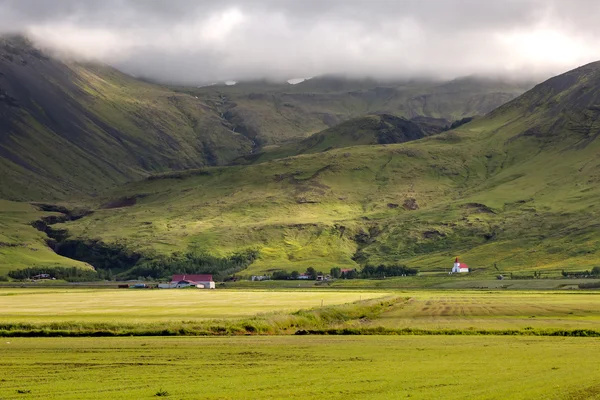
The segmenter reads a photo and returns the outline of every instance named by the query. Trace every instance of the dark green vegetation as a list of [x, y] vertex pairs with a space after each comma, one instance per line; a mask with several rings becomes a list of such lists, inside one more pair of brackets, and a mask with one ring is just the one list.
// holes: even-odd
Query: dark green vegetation
[[399, 398], [424, 399], [499, 399], [596, 399], [600, 392], [600, 382], [595, 372], [599, 353], [598, 339], [566, 338], [464, 337], [292, 337], [202, 338], [50, 338], [44, 339], [12, 338], [7, 345], [3, 339], [0, 350], [4, 375], [0, 387], [0, 396], [5, 399], [39, 398], [50, 399], [153, 399], [160, 392], [169, 392], [167, 399], [240, 399], [288, 398], [291, 393], [302, 399], [382, 399]]

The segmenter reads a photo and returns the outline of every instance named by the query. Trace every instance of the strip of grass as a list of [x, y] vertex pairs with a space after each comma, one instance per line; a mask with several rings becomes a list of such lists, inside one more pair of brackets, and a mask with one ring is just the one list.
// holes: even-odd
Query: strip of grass
[[[249, 335], [396, 335], [471, 336], [475, 335], [496, 336], [539, 336], [600, 337], [600, 330], [589, 324], [589, 314], [574, 317], [570, 324], [563, 319], [561, 309], [549, 308], [551, 303], [540, 304], [545, 308], [546, 317], [550, 314], [556, 318], [554, 324], [548, 320], [536, 326], [518, 327], [520, 315], [528, 310], [528, 302], [535, 301], [522, 293], [520, 297], [503, 295], [498, 298], [483, 295], [473, 296], [468, 294], [447, 299], [451, 302], [487, 301], [497, 305], [505, 301], [513, 301], [513, 309], [499, 309], [496, 314], [482, 319], [488, 327], [474, 328], [472, 323], [479, 314], [477, 310], [471, 310], [466, 322], [461, 314], [428, 317], [427, 308], [436, 301], [435, 294], [429, 294], [428, 306], [423, 310], [418, 297], [396, 296], [360, 301], [353, 303], [288, 312], [278, 312], [262, 314], [247, 318], [211, 320], [156, 321], [152, 323], [128, 322], [124, 319], [120, 322], [67, 321], [46, 323], [6, 322], [0, 324], [0, 336], [9, 337], [76, 337], [93, 336], [97, 337], [142, 336], [226, 336]], [[416, 309], [420, 314], [412, 316], [415, 326], [395, 327], [406, 322], [405, 314], [414, 314]], [[595, 312], [593, 307], [586, 309], [576, 309], [580, 313]], [[523, 302], [523, 310], [518, 309], [517, 302]], [[591, 298], [582, 298], [579, 304], [583, 304]], [[422, 323], [427, 318], [433, 319], [428, 323]], [[512, 316], [515, 321], [506, 324]], [[507, 325], [517, 327], [500, 328]], [[455, 319], [454, 323], [446, 322]], [[425, 324], [425, 328], [417, 326]]]
[[304, 399], [454, 399], [591, 399], [600, 396], [600, 377], [595, 373], [600, 352], [599, 338], [469, 336], [460, 337], [428, 336], [345, 336], [276, 336], [272, 337], [192, 338], [127, 337], [123, 338], [13, 338], [0, 341], [0, 358], [1, 362], [0, 397], [4, 399], [35, 398], [69, 400], [94, 399], [151, 399], [159, 392], [168, 392], [173, 399], [281, 399], [293, 397]]

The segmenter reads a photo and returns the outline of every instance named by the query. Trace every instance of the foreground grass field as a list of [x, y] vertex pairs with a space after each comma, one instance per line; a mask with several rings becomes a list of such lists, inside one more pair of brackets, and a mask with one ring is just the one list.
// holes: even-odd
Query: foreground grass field
[[174, 399], [263, 399], [267, 398], [336, 399], [440, 399], [600, 399], [600, 377], [597, 373], [597, 361], [600, 356], [600, 340], [593, 338], [451, 337], [418, 336], [414, 337], [280, 337], [205, 338], [48, 338], [44, 339], [14, 338], [0, 342], [0, 399], [152, 399], [160, 393]]

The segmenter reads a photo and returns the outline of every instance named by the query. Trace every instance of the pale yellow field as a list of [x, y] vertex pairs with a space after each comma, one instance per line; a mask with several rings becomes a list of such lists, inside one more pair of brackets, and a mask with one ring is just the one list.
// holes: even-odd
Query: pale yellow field
[[132, 323], [166, 321], [186, 321], [208, 319], [231, 319], [277, 311], [292, 311], [300, 309], [339, 304], [385, 296], [390, 293], [378, 292], [334, 291], [235, 291], [209, 290], [163, 290], [131, 289], [110, 290], [106, 289], [0, 289], [0, 322], [61, 322], [66, 321]]
[[380, 315], [371, 325], [392, 328], [453, 329], [520, 329], [529, 327], [537, 328], [584, 329], [598, 329], [600, 325], [600, 292], [524, 292], [438, 291], [416, 291], [405, 294], [411, 298], [406, 304]]

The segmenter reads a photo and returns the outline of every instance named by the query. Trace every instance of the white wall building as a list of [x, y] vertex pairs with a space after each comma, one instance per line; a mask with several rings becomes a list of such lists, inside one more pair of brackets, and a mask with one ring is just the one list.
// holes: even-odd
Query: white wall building
[[452, 269], [452, 273], [467, 273], [469, 272], [469, 268], [467, 264], [461, 263], [459, 261], [458, 256], [455, 260], [455, 261], [454, 265]]

